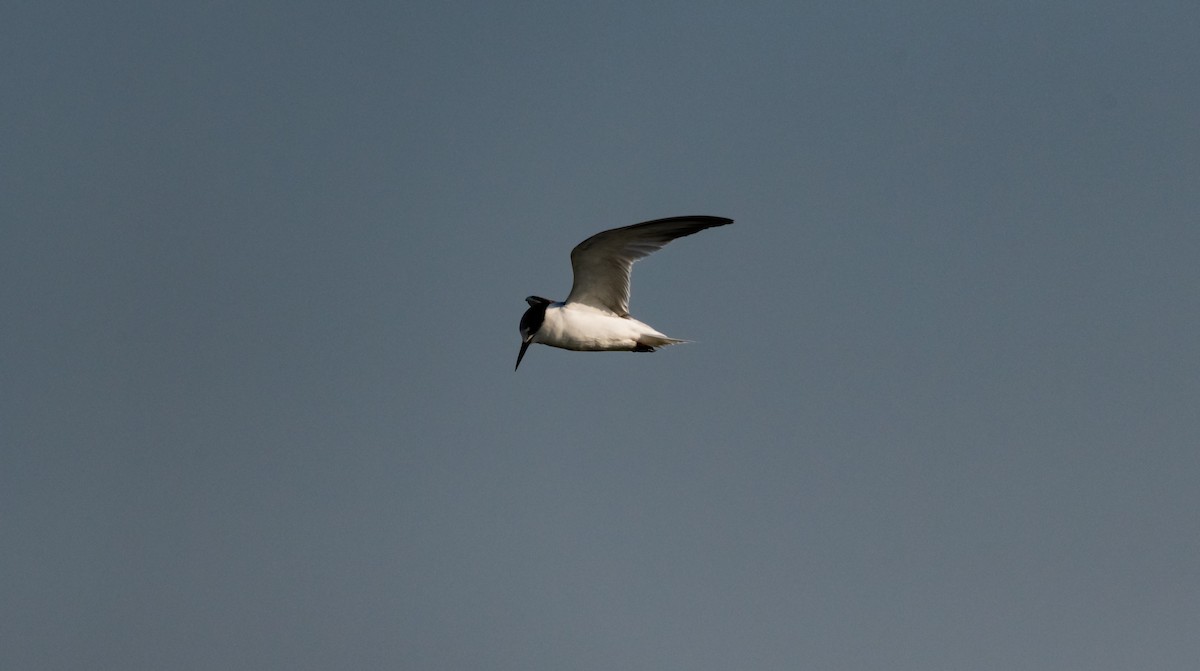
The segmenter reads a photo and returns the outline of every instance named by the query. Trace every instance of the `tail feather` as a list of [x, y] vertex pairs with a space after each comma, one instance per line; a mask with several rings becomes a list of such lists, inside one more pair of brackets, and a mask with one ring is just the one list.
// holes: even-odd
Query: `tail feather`
[[643, 335], [638, 338], [636, 351], [653, 351], [658, 348], [670, 345], [687, 343], [692, 341], [672, 338], [665, 336], [647, 335]]

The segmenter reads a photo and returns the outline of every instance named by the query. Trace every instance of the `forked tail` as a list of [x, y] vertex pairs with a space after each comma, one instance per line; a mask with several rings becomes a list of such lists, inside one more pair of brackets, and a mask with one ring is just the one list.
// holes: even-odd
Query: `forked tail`
[[639, 352], [652, 352], [659, 348], [670, 345], [687, 343], [692, 341], [672, 338], [665, 336], [643, 335], [638, 338], [636, 348], [632, 351]]

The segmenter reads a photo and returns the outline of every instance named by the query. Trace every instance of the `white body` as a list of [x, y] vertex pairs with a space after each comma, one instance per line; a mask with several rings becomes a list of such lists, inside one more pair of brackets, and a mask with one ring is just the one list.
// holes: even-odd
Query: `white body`
[[631, 351], [639, 348], [653, 348], [687, 341], [670, 338], [644, 323], [630, 317], [618, 317], [610, 312], [582, 304], [557, 302], [547, 307], [542, 325], [535, 335], [532, 342], [577, 351]]

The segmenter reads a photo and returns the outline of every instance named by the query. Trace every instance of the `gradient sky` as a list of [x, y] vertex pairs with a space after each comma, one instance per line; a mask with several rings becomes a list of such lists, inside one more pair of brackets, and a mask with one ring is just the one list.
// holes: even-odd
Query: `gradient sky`
[[[22, 3], [3, 12], [0, 292], [4, 316], [0, 396], [0, 667], [7, 669], [673, 669], [1102, 670], [1200, 668], [1200, 8], [1195, 2], [578, 3], [241, 2]], [[737, 223], [681, 240], [635, 267], [632, 313], [670, 335], [697, 341], [649, 355], [576, 353], [535, 346], [514, 374], [524, 296], [566, 297], [571, 246], [599, 230], [686, 213], [730, 216]]]

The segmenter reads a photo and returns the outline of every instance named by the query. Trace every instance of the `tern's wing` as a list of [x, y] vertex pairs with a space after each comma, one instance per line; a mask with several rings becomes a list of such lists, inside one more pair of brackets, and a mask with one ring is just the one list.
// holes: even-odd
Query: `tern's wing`
[[732, 219], [710, 216], [686, 216], [656, 220], [601, 232], [583, 241], [572, 250], [571, 257], [574, 279], [572, 289], [565, 302], [582, 304], [608, 311], [618, 316], [628, 316], [631, 271], [633, 262], [658, 250], [674, 239], [690, 235], [705, 229], [732, 223]]

